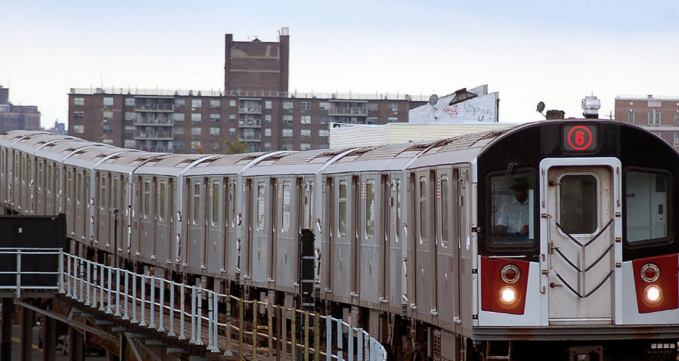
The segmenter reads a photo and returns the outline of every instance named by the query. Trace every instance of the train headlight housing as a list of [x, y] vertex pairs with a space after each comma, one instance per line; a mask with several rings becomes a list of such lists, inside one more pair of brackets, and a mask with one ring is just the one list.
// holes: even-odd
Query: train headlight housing
[[516, 282], [519, 280], [520, 276], [520, 271], [518, 267], [512, 264], [508, 264], [503, 267], [501, 271], [501, 276], [504, 282], [511, 284]]
[[654, 282], [658, 279], [660, 275], [660, 271], [658, 266], [652, 263], [646, 263], [641, 269], [641, 278], [646, 282]]
[[503, 303], [508, 305], [513, 303], [517, 300], [517, 295], [516, 291], [513, 287], [505, 286], [507, 287], [503, 287], [500, 291], [500, 299]]
[[661, 288], [655, 285], [649, 285], [644, 291], [644, 297], [646, 301], [652, 304], [658, 303], [661, 300], [662, 296], [662, 292]]

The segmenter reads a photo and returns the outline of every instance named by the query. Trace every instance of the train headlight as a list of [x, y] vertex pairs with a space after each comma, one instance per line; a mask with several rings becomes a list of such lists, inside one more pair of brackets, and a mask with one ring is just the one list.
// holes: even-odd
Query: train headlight
[[650, 303], [656, 303], [660, 301], [662, 297], [662, 291], [659, 286], [653, 285], [652, 285], [647, 287], [644, 291], [644, 296], [646, 300]]
[[512, 287], [503, 287], [500, 291], [500, 300], [505, 304], [511, 304], [515, 302], [517, 298], [516, 290]]
[[520, 271], [518, 267], [512, 264], [508, 264], [503, 267], [501, 271], [501, 276], [504, 282], [509, 283], [509, 284], [514, 283], [518, 281], [520, 277]]
[[660, 274], [660, 270], [659, 270], [658, 266], [652, 263], [646, 263], [641, 269], [641, 278], [646, 282], [653, 282], [657, 280], [659, 278]]

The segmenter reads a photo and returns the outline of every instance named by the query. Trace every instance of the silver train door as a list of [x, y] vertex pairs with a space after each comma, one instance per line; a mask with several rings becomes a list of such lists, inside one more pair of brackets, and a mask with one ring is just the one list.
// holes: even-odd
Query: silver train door
[[621, 302], [620, 297], [615, 297], [616, 283], [621, 281], [616, 263], [621, 261], [621, 243], [615, 241], [621, 237], [620, 162], [613, 158], [572, 158], [568, 159], [546, 159], [541, 164], [541, 244], [542, 290], [548, 294], [549, 325], [566, 325], [570, 323], [613, 324], [615, 317], [616, 303]]

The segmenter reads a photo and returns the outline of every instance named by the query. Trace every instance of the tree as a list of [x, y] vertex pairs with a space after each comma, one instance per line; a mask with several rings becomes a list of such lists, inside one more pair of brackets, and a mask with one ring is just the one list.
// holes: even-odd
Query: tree
[[235, 154], [246, 153], [247, 151], [248, 146], [247, 142], [243, 142], [238, 139], [234, 140], [222, 140], [222, 141], [227, 147], [227, 149], [222, 153], [227, 154]]

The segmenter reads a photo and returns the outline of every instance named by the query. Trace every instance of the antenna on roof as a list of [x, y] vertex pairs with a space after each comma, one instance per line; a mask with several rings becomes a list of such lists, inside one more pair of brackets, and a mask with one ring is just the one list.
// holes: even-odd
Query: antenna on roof
[[436, 94], [432, 94], [429, 99], [428, 103], [435, 109], [433, 110], [437, 110], [437, 108], [435, 108], [435, 106], [438, 102], [439, 99], [437, 95]]

